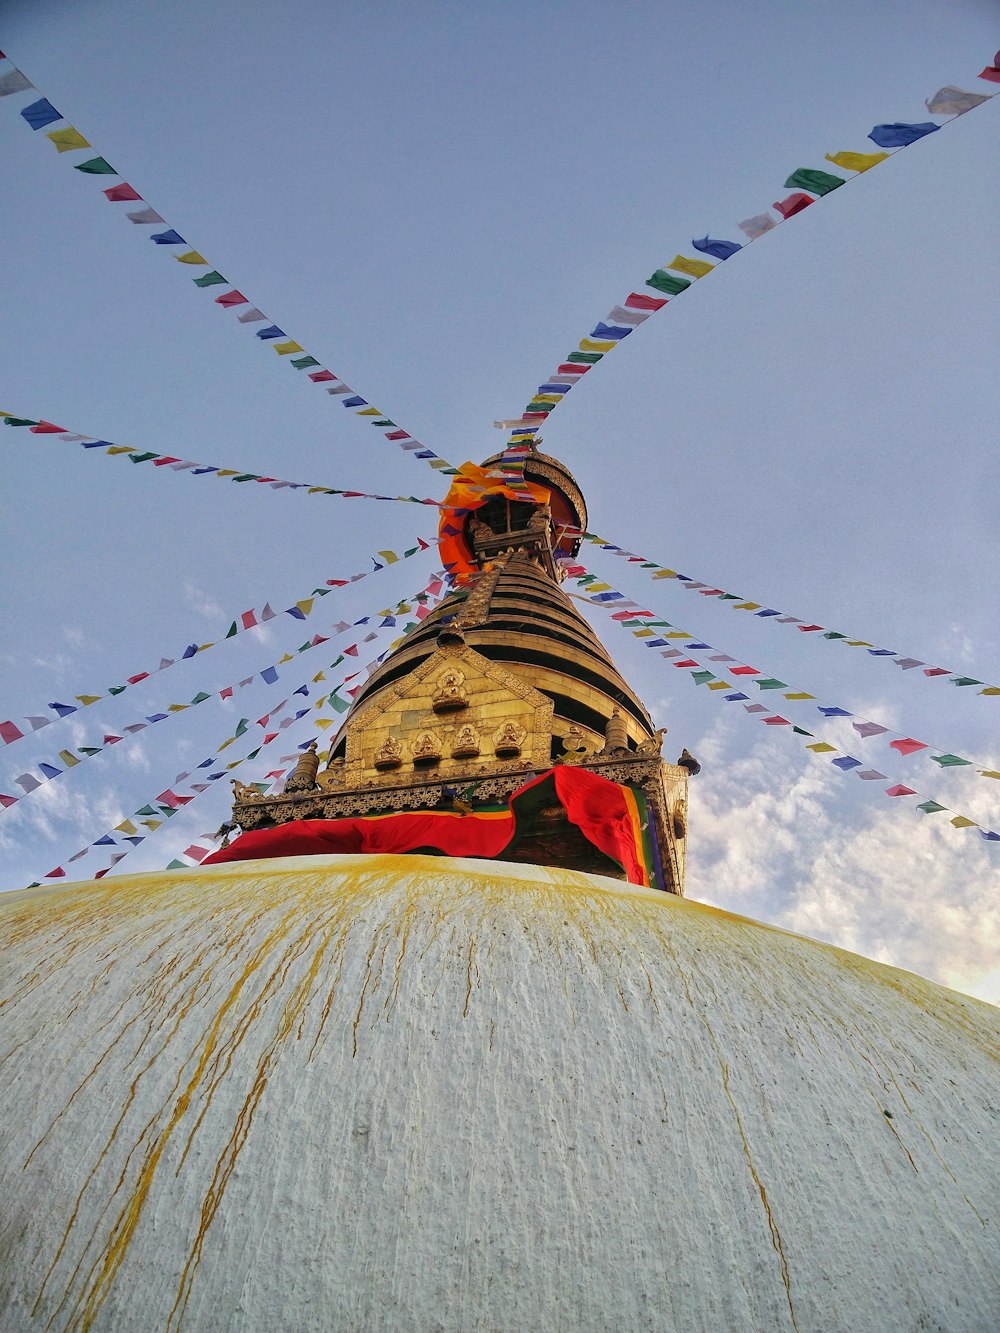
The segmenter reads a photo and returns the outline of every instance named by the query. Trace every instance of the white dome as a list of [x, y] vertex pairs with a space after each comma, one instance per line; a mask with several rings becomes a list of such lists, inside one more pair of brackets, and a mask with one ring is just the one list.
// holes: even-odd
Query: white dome
[[906, 973], [697, 904], [569, 871], [428, 857], [351, 856], [292, 859], [127, 877], [0, 896], [1, 1327], [31, 1328], [642, 1330], [994, 1329], [1000, 1321], [1000, 1248], [997, 1237], [1000, 1011]]

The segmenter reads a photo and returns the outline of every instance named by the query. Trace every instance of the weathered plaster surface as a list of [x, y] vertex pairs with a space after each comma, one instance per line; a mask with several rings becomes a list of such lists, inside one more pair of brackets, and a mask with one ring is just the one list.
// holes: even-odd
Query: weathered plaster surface
[[1000, 1011], [896, 970], [692, 903], [569, 872], [423, 857], [326, 857], [142, 875], [0, 897], [0, 1328], [482, 1330], [994, 1330], [1000, 1323], [1000, 1246], [997, 1239]]

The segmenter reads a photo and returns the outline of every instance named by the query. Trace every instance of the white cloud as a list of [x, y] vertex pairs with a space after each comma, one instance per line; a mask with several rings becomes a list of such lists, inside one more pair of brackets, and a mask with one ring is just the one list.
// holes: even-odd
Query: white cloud
[[225, 612], [219, 603], [210, 595], [188, 579], [183, 585], [182, 593], [185, 604], [196, 611], [207, 619], [218, 620], [224, 618]]

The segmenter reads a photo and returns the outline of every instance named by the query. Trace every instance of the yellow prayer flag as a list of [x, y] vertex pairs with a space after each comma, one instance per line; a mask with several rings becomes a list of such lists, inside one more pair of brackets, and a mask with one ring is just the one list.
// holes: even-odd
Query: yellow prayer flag
[[325, 673], [322, 671], [315, 675], [312, 679], [312, 683], [318, 683], [326, 680]]
[[59, 153], [75, 149], [93, 147], [75, 128], [70, 128], [48, 132], [47, 136], [54, 145]]
[[530, 400], [534, 403], [559, 403], [564, 395], [551, 393], [538, 393]]
[[789, 700], [793, 700], [797, 701], [802, 700], [812, 700], [817, 697], [805, 692], [790, 692], [784, 694], [784, 697]]
[[279, 659], [278, 665], [284, 664], [288, 662], [293, 660], [294, 655], [286, 653], [283, 657]]
[[154, 831], [161, 826], [163, 821], [159, 820], [147, 819], [140, 822], [152, 831]]
[[175, 704], [168, 705], [168, 712], [177, 712], [186, 710], [190, 705], [185, 704]]
[[184, 254], [176, 256], [177, 261], [182, 263], [202, 266], [207, 265], [208, 261], [197, 251], [192, 250]]
[[654, 579], [659, 579], [670, 578], [674, 579], [678, 577], [678, 572], [668, 569], [661, 569], [651, 576]]
[[595, 592], [612, 591], [611, 585], [604, 583], [593, 583], [588, 586], [587, 591], [591, 593]]
[[135, 834], [137, 831], [135, 824], [130, 820], [126, 819], [119, 824], [114, 826], [116, 831], [120, 831], [127, 834]]
[[296, 602], [295, 606], [302, 611], [303, 615], [308, 616], [311, 612], [314, 602], [314, 598], [309, 598]]
[[82, 705], [87, 706], [99, 701], [104, 696], [96, 696], [82, 695], [80, 696], [75, 696]]
[[847, 646], [860, 646], [868, 648], [873, 647], [873, 645], [866, 641], [847, 641]]
[[334, 719], [320, 717], [314, 720], [314, 725], [316, 728], [324, 730], [334, 725]]
[[111, 446], [105, 451], [109, 455], [116, 455], [134, 452], [134, 448], [131, 446]]
[[395, 552], [390, 550], [378, 551], [378, 554], [385, 560], [387, 564], [391, 564], [397, 562], [399, 558]]
[[438, 470], [449, 466], [446, 460], [438, 458], [429, 461], [429, 465], [433, 468]]
[[601, 341], [585, 338], [579, 342], [579, 350], [583, 352], [596, 352], [605, 353], [613, 349], [617, 344], [615, 340], [607, 341]]
[[641, 638], [655, 637], [657, 633], [653, 630], [647, 629], [638, 629], [633, 631], [634, 637]]
[[836, 747], [824, 742], [817, 742], [807, 745], [805, 748], [818, 754], [831, 752], [835, 752]]
[[961, 815], [957, 815], [951, 819], [951, 823], [955, 828], [974, 827], [978, 827], [975, 821]]
[[733, 688], [730, 682], [721, 681], [710, 682], [708, 686], [709, 690], [729, 689]]
[[689, 259], [678, 254], [666, 267], [697, 278], [702, 277], [713, 270], [715, 266], [704, 261]]
[[689, 632], [677, 630], [675, 631], [671, 631], [661, 636], [668, 639], [689, 639], [693, 637]]
[[760, 609], [762, 604], [750, 602], [742, 602], [735, 605], [732, 609], [741, 609], [750, 611], [754, 611]]
[[989, 770], [979, 770], [979, 775], [985, 777], [1000, 780], [1000, 772]]
[[381, 417], [384, 415], [379, 408], [369, 406], [365, 408], [357, 410], [356, 414], [358, 415], [376, 417]]
[[218, 477], [230, 477], [240, 475], [237, 470], [229, 470], [219, 469], [214, 475]]
[[1000, 687], [990, 686], [979, 691], [979, 695], [995, 696], [1000, 695]]
[[825, 158], [839, 167], [856, 172], [863, 172], [883, 161], [890, 155], [886, 153], [864, 154], [844, 151], [833, 154], [825, 153]]
[[276, 353], [280, 355], [303, 352], [304, 348], [295, 341], [290, 340], [285, 342], [277, 343], [272, 344]]
[[68, 768], [76, 765], [81, 762], [80, 758], [75, 755], [69, 750], [63, 750], [59, 752], [59, 757]]

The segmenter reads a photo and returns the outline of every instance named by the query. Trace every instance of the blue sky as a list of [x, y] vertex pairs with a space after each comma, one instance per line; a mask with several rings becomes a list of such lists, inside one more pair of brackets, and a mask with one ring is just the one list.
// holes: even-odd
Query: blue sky
[[[276, 6], [8, 3], [0, 17], [0, 47], [171, 224], [303, 347], [446, 459], [480, 459], [501, 443], [491, 421], [515, 414], [582, 336], [655, 269], [704, 233], [743, 240], [736, 223], [783, 198], [786, 175], [841, 149], [866, 152], [872, 124], [928, 119], [923, 101], [945, 83], [989, 93], [977, 75], [999, 43], [994, 3], [789, 6], [634, 4]], [[999, 683], [995, 452], [996, 102], [954, 121], [749, 247], [646, 323], [577, 386], [546, 427], [544, 448], [566, 459], [587, 491], [594, 531], [712, 585], [927, 661]], [[0, 100], [4, 290], [2, 408], [159, 453], [331, 486], [438, 497], [441, 481], [273, 354], [100, 193], [105, 181], [81, 175], [17, 114], [26, 94]], [[247, 607], [288, 606], [324, 580], [364, 570], [370, 553], [432, 536], [434, 510], [249, 487], [143, 467], [7, 429], [1, 435], [5, 548], [0, 714], [16, 720], [68, 695], [95, 692], [221, 633]], [[701, 689], [603, 618], [598, 628], [677, 751], [686, 744], [705, 764], [692, 790], [689, 894], [913, 969], [994, 1001], [1000, 996], [997, 851], [860, 783]], [[667, 620], [804, 690], [993, 769], [1000, 767], [1000, 699], [985, 698], [647, 580], [596, 552], [590, 566]], [[227, 703], [207, 703], [82, 764], [0, 815], [5, 887], [19, 887], [66, 860], [211, 752], [243, 715], [255, 719], [321, 668], [321, 648]], [[283, 617], [0, 752], [0, 791], [38, 762], [268, 665], [311, 634], [381, 609], [420, 589], [433, 569], [430, 555], [401, 563], [324, 602], [305, 628]], [[874, 739], [852, 753], [984, 824], [1000, 824], [1000, 783], [894, 754]], [[160, 867], [225, 816], [225, 792], [211, 790], [135, 851], [121, 869]], [[260, 776], [311, 731], [290, 729], [242, 778]], [[99, 848], [79, 863], [81, 876], [102, 865]], [[847, 750], [850, 732], [822, 732]]]

